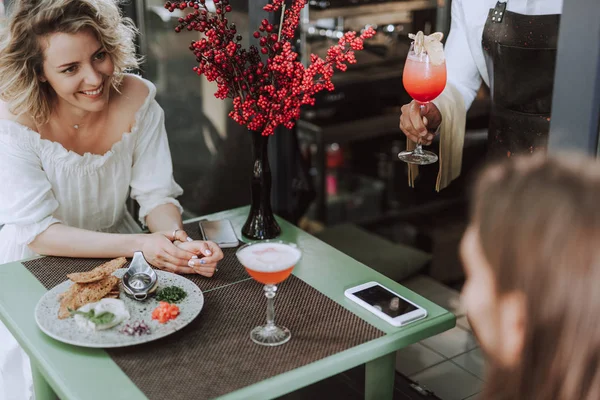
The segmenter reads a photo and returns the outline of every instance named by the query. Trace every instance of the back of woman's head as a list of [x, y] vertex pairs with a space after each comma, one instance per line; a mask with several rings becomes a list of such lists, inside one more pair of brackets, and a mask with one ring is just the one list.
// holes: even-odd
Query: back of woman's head
[[136, 30], [131, 20], [122, 17], [116, 0], [17, 0], [9, 11], [8, 25], [0, 37], [0, 98], [7, 103], [12, 113], [19, 114], [30, 114], [37, 123], [46, 122], [52, 110], [52, 90], [40, 81], [44, 56], [44, 43], [43, 38], [54, 33], [62, 33], [73, 34], [85, 29], [90, 29], [111, 57], [115, 65], [114, 86], [118, 87], [126, 70], [138, 67], [138, 61], [135, 54], [134, 41]]
[[478, 230], [482, 251], [492, 269], [498, 297], [514, 291], [524, 293], [526, 317], [522, 356], [517, 370], [508, 371], [491, 365], [487, 399], [556, 400], [600, 399], [600, 292], [597, 288], [600, 283], [600, 162], [578, 155], [566, 155], [561, 157], [539, 156], [515, 159], [489, 168], [483, 173], [476, 187], [472, 212], [472, 218]]

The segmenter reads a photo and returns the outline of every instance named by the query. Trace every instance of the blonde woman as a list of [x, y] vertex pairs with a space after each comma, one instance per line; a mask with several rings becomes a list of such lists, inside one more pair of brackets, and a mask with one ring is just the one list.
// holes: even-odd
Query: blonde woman
[[467, 277], [462, 295], [470, 321], [489, 362], [485, 389], [480, 398], [489, 400], [600, 400], [600, 293], [597, 288], [600, 277], [600, 208], [600, 162], [579, 156], [546, 159], [541, 156], [519, 159], [489, 168], [481, 177], [475, 192], [471, 223], [462, 241], [461, 252]]
[[[177, 273], [195, 273], [211, 277], [224, 254], [213, 242], [191, 241], [182, 228], [181, 207], [176, 199], [183, 192], [174, 180], [162, 108], [154, 100], [156, 89], [152, 83], [124, 72], [137, 66], [133, 42], [136, 31], [131, 21], [122, 17], [114, 0], [23, 0], [15, 2], [0, 44], [0, 180], [0, 227], [0, 264], [41, 254], [71, 257], [105, 257], [132, 256], [137, 249], [156, 267]], [[29, 398], [31, 380], [26, 357], [4, 326], [0, 323], [0, 398]], [[152, 234], [144, 234], [126, 209], [126, 201], [129, 195], [140, 204], [140, 221]]]

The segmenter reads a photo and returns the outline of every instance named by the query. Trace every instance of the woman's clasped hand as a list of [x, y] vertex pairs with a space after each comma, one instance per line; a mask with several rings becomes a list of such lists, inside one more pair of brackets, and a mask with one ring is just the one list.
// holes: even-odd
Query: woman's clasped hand
[[143, 246], [141, 250], [146, 260], [155, 267], [170, 272], [180, 274], [197, 274], [209, 277], [213, 276], [217, 268], [217, 264], [223, 257], [223, 253], [219, 246], [212, 241], [193, 240], [182, 230], [177, 230], [177, 234], [173, 241], [169, 237], [173, 233], [163, 232], [157, 232], [146, 235], [148, 237], [143, 242]]

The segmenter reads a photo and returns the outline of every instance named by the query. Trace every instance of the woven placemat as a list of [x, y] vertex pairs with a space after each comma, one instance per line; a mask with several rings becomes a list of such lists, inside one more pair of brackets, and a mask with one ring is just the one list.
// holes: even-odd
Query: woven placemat
[[254, 344], [250, 339], [249, 334], [252, 328], [265, 322], [266, 300], [261, 285], [253, 281], [246, 281], [206, 293], [204, 308], [199, 317], [184, 329], [159, 341], [132, 347], [108, 350], [109, 354], [136, 385], [151, 399], [211, 399], [305, 365], [382, 336], [384, 333], [365, 322], [295, 276], [291, 277], [280, 286], [275, 301], [276, 322], [289, 328], [292, 333], [292, 339], [284, 345], [270, 348]]
[[[106, 259], [90, 259], [58, 257], [46, 257], [24, 262], [23, 264], [44, 286], [47, 290], [67, 280], [68, 273], [89, 271], [107, 261]], [[235, 255], [237, 248], [231, 248], [227, 249], [223, 249], [224, 257], [218, 264], [218, 270], [211, 279], [195, 274], [183, 275], [199, 286], [201, 290], [205, 291], [234, 283], [249, 277], [242, 265], [239, 263]], [[197, 240], [201, 239], [201, 235], [198, 227], [198, 222], [186, 224], [184, 227], [189, 236]], [[127, 268], [129, 263], [123, 267]]]
[[[219, 272], [210, 280], [197, 275], [185, 275], [204, 291], [215, 289], [205, 293], [205, 303], [201, 314], [184, 329], [157, 341], [136, 346], [106, 350], [110, 356], [149, 399], [208, 399], [217, 397], [274, 376], [300, 367], [382, 336], [383, 332], [375, 328], [293, 275], [280, 285], [276, 299], [276, 322], [288, 327], [292, 332], [292, 340], [281, 346], [270, 348], [257, 345], [250, 340], [249, 333], [252, 328], [265, 322], [266, 301], [261, 284], [251, 280], [243, 280], [249, 277], [235, 256], [235, 249], [224, 249], [225, 258], [219, 263]], [[55, 257], [46, 257], [22, 263], [48, 290], [66, 280], [67, 273], [91, 270], [106, 259], [82, 259]], [[191, 238], [200, 239], [197, 223], [185, 228]]]

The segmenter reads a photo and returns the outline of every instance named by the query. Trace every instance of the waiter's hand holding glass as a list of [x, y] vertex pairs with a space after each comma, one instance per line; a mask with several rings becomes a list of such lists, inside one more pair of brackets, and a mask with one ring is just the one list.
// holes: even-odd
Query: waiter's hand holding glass
[[423, 165], [435, 163], [438, 159], [437, 154], [422, 149], [422, 143], [430, 144], [433, 137], [429, 130], [437, 128], [441, 122], [441, 115], [438, 109], [430, 102], [440, 95], [446, 85], [446, 67], [441, 40], [443, 36], [441, 33], [435, 33], [426, 37], [420, 30], [416, 35], [410, 35], [413, 40], [403, 71], [403, 84], [406, 91], [415, 100], [409, 104], [403, 106], [400, 121], [400, 128], [404, 131], [408, 138], [416, 143], [416, 148], [411, 151], [402, 152], [397, 156], [403, 161], [413, 164]]

